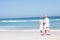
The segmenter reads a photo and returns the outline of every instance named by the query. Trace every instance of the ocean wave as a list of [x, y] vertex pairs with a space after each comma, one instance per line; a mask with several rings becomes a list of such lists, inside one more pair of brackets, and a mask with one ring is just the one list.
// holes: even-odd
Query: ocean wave
[[41, 21], [39, 20], [30, 20], [33, 21]]
[[1, 21], [0, 22], [36, 22], [40, 20], [3, 20]]
[[57, 21], [60, 20], [60, 19], [56, 19]]
[[4, 21], [0, 21], [3, 22], [25, 22], [27, 20], [2, 20]]

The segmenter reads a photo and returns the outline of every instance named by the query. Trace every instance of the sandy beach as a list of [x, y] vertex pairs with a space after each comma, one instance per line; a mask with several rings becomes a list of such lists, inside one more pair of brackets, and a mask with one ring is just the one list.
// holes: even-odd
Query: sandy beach
[[0, 40], [60, 40], [60, 31], [58, 30], [53, 30], [55, 31], [51, 31], [51, 35], [47, 35], [41, 36], [39, 32], [40, 31], [0, 31]]

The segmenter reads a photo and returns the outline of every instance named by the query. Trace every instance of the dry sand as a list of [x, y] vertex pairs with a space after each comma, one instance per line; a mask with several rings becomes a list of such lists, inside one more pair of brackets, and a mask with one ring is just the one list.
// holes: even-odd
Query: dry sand
[[0, 31], [0, 40], [60, 40], [60, 31], [51, 31], [51, 35], [47, 35], [41, 36], [39, 32], [40, 31]]

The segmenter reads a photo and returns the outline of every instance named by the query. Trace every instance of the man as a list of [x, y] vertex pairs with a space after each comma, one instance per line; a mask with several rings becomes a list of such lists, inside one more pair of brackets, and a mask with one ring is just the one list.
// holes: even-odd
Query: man
[[42, 36], [44, 35], [43, 28], [43, 20], [41, 16], [40, 19], [40, 32]]
[[44, 23], [45, 34], [49, 35], [50, 31], [49, 26], [49, 20], [48, 16], [45, 16]]

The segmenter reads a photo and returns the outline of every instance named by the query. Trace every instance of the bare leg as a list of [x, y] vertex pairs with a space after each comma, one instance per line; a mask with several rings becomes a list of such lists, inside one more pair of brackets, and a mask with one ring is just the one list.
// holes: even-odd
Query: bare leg
[[42, 30], [40, 30], [40, 33], [42, 33]]
[[48, 30], [48, 33], [50, 33], [50, 30]]
[[50, 30], [47, 30], [47, 35], [50, 35]]
[[50, 33], [50, 30], [48, 30], [48, 33]]
[[47, 33], [46, 29], [45, 31], [45, 35]]
[[44, 33], [41, 29], [40, 31], [40, 32], [43, 37]]

